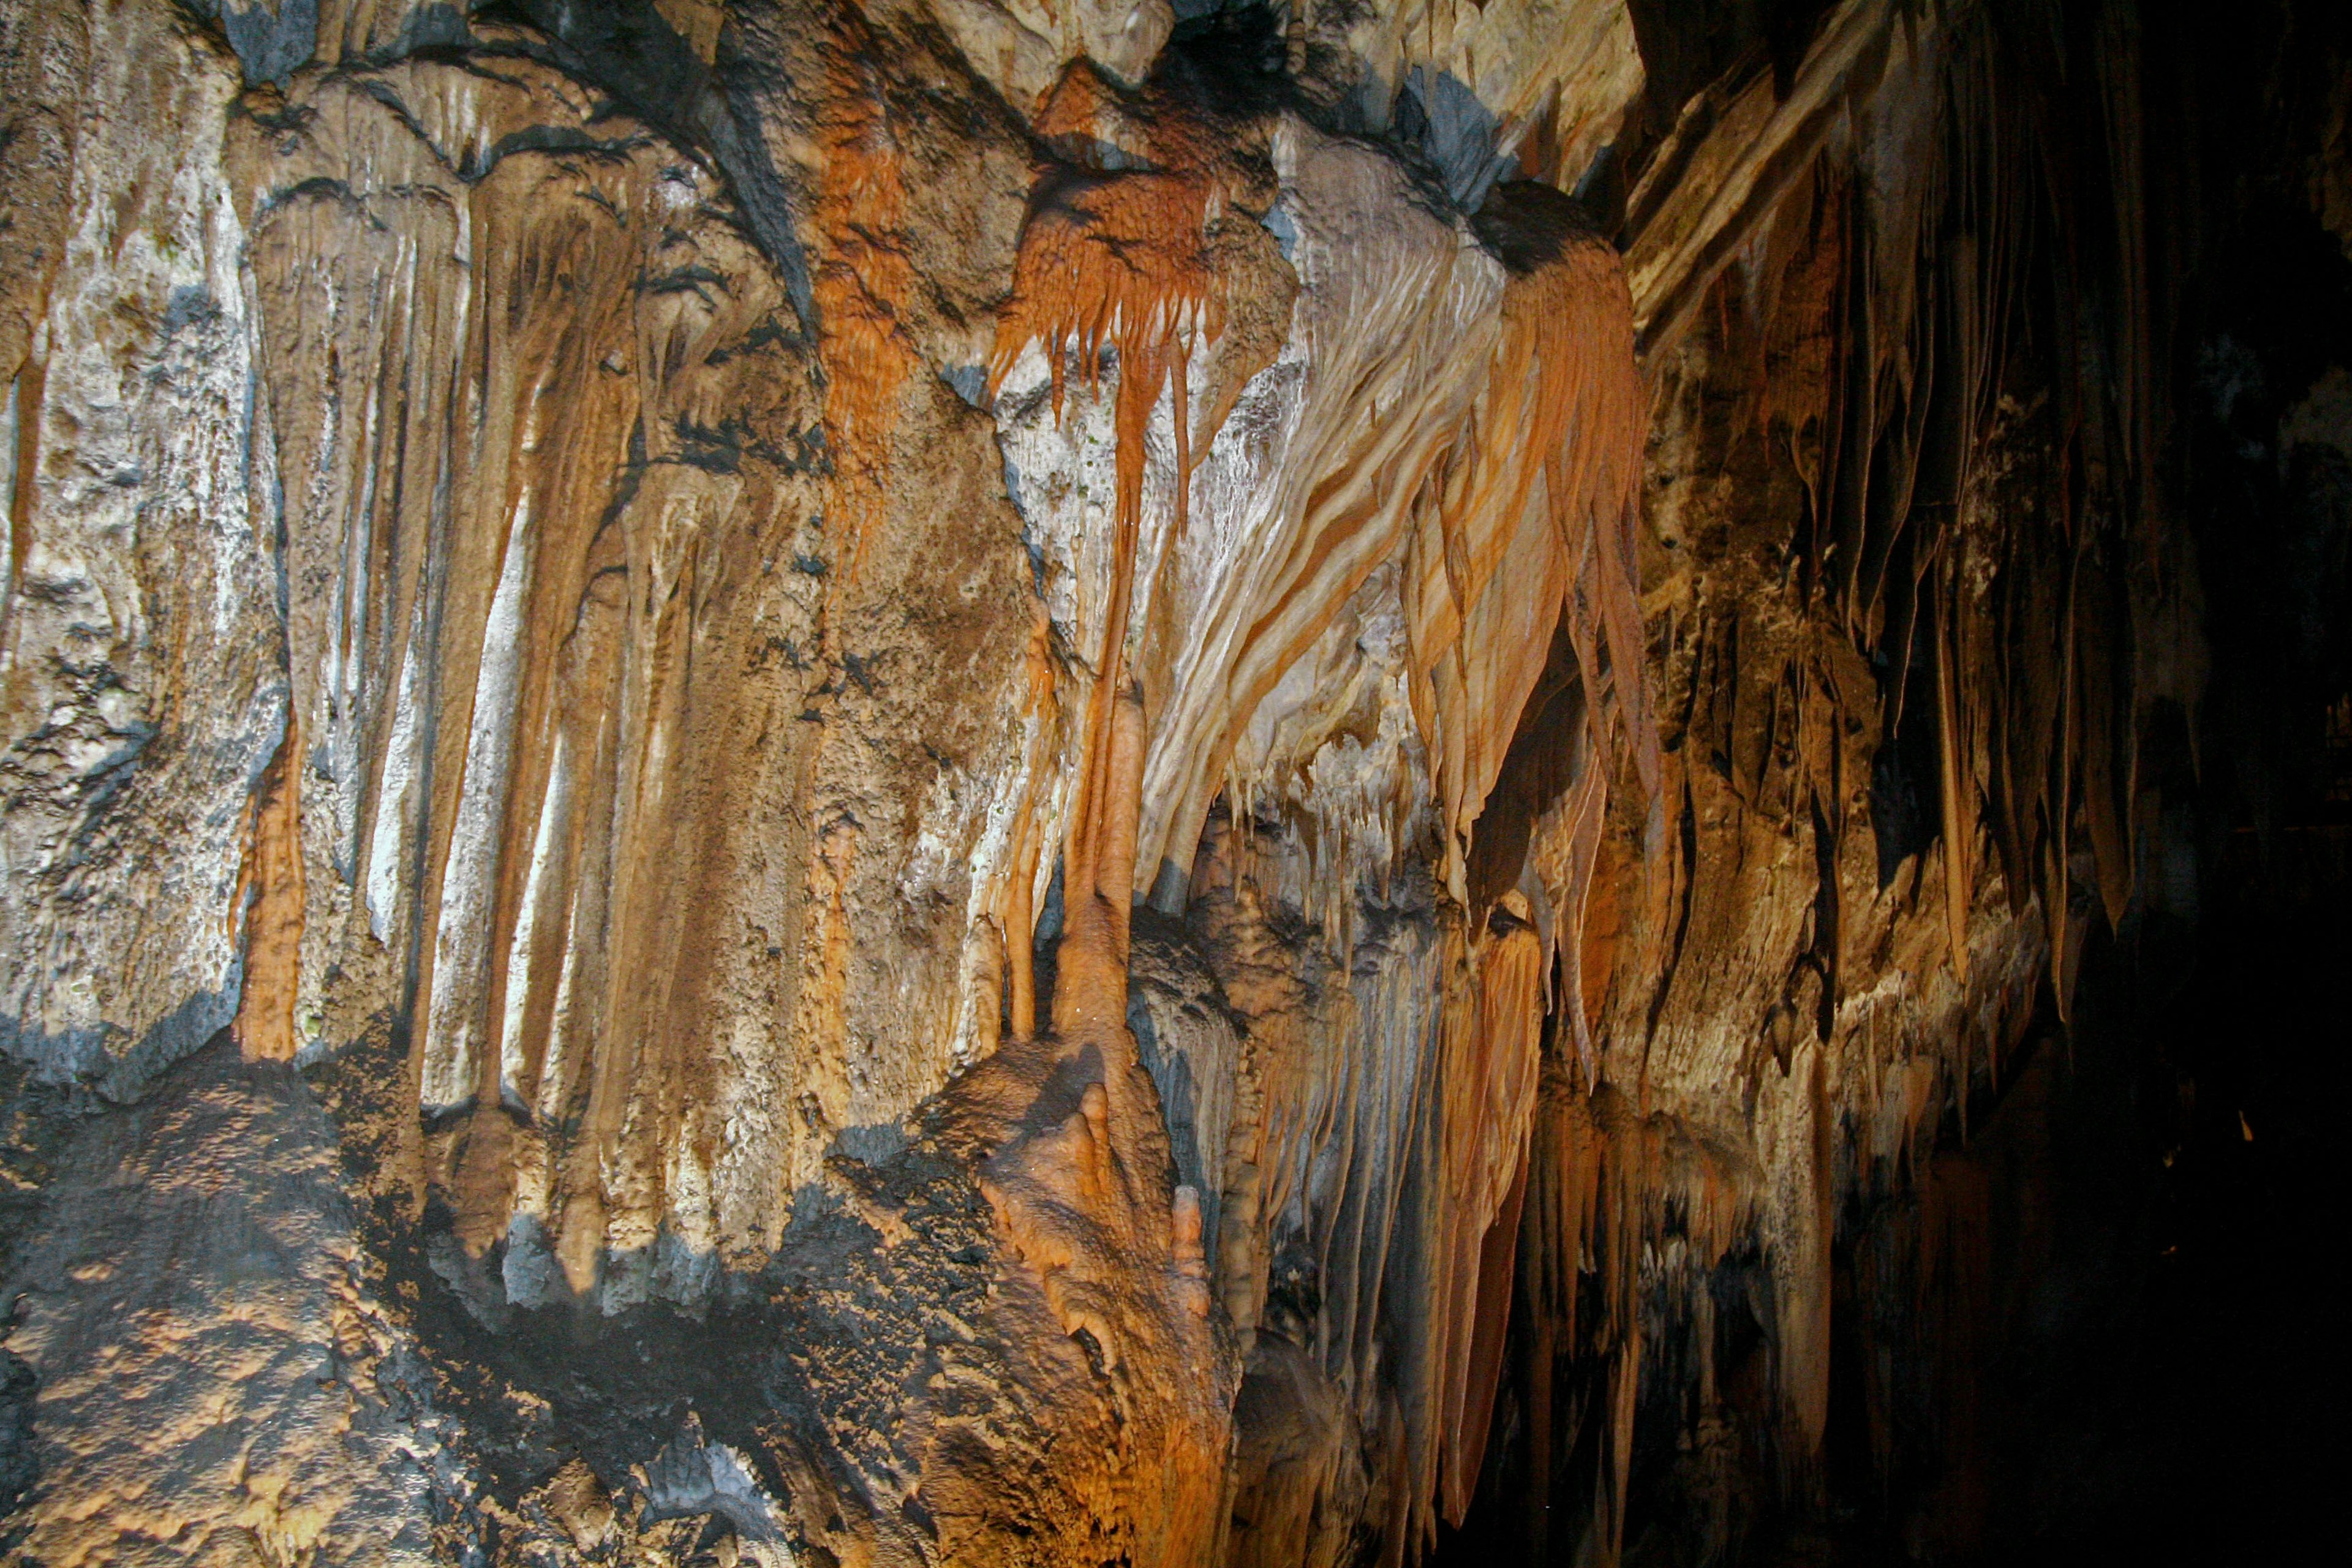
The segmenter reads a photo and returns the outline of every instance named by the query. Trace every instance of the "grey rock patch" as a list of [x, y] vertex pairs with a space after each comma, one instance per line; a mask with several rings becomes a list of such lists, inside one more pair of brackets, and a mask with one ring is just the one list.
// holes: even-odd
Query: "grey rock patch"
[[244, 1064], [224, 1037], [163, 1079], [139, 1106], [88, 1115], [62, 1142], [35, 1220], [0, 1273], [0, 1298], [17, 1307], [0, 1374], [0, 1488], [38, 1475], [16, 1522], [19, 1549], [34, 1561], [142, 1561], [167, 1548], [174, 1562], [247, 1561], [255, 1541], [288, 1560], [376, 1564], [434, 1563], [435, 1504], [467, 1486], [403, 1365], [403, 1341], [371, 1298], [331, 1126], [307, 1085], [285, 1066]]

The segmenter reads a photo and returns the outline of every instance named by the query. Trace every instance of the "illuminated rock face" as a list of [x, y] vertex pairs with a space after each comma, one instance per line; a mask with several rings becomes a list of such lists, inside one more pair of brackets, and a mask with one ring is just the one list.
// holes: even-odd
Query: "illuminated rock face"
[[[2151, 734], [2196, 722], [2206, 683], [2195, 552], [2162, 487], [2174, 292], [2144, 98], [2160, 56], [2119, 5], [2070, 7], [2063, 63], [1990, 2], [1935, 13], [1853, 0], [1767, 37], [1704, 6], [1569, 0], [1252, 8], [960, 0], [855, 5], [650, 0], [497, 7], [20, 0], [0, 16], [0, 497], [8, 506], [0, 668], [0, 1034], [12, 1093], [0, 1528], [29, 1562], [1404, 1564], [1473, 1541], [1534, 1561], [1721, 1560], [1824, 1498], [1839, 1418], [1891, 1466], [1914, 1332], [1983, 1250], [1935, 1152], [2049, 1057], [2091, 942], [2144, 911], [2189, 914]], [[2339, 213], [2341, 137], [2310, 164], [2315, 211]], [[2315, 450], [2346, 434], [2319, 395], [2294, 414]], [[1878, 1367], [1832, 1417], [1844, 1356]]]

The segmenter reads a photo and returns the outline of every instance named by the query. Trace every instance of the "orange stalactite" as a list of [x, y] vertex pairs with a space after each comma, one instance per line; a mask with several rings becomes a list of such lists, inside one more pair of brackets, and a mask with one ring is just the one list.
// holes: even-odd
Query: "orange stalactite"
[[[1584, 929], [1611, 780], [1626, 763], [1653, 799], [1658, 787], [1657, 743], [1646, 694], [1634, 542], [1648, 409], [1633, 353], [1630, 301], [1616, 258], [1599, 241], [1568, 227], [1514, 268], [1483, 395], [1431, 479], [1413, 635], [1431, 703], [1424, 713], [1457, 854], [1469, 847], [1521, 717], [1540, 686], [1549, 637], [1528, 638], [1528, 626], [1562, 626], [1583, 690], [1584, 759], [1545, 854], [1574, 989], [1565, 1001], [1580, 1047], [1614, 950], [1615, 907], [1592, 911], [1603, 949], [1587, 953]], [[1501, 1363], [1522, 1204], [1532, 1206], [1542, 1244], [1531, 1268], [1564, 1261], [1564, 1279], [1537, 1304], [1536, 1321], [1566, 1326], [1565, 1350], [1577, 1344], [1576, 1259], [1597, 1251], [1625, 1390], [1639, 1361], [1629, 1337], [1633, 1258], [1660, 1182], [1658, 1137], [1643, 1124], [1604, 1132], [1591, 1116], [1538, 1118], [1536, 1102], [1549, 949], [1538, 938], [1520, 893], [1502, 900], [1514, 919], [1504, 931], [1477, 933], [1469, 962], [1450, 967], [1445, 1031], [1446, 1255], [1436, 1299], [1436, 1444], [1422, 1485], [1446, 1521], [1462, 1522], [1478, 1479]], [[1537, 225], [1555, 217], [1539, 196], [1522, 195]]]
[[[1064, 405], [1066, 353], [1077, 351], [1091, 387], [1106, 347], [1115, 350], [1116, 499], [1111, 579], [1084, 714], [1077, 776], [1065, 812], [1063, 927], [1046, 1038], [1035, 1038], [1038, 999], [1030, 957], [1034, 880], [1045, 847], [1038, 779], [1016, 825], [1009, 888], [1000, 904], [1010, 963], [1012, 1040], [971, 1082], [980, 1094], [1000, 1079], [1024, 1085], [1012, 1098], [1034, 1106], [1077, 1087], [1076, 1112], [1034, 1134], [999, 1136], [982, 1184], [1001, 1226], [1037, 1274], [1056, 1322], [1096, 1346], [1125, 1410], [1118, 1449], [1108, 1458], [1100, 1513], [1122, 1538], [1121, 1560], [1174, 1567], [1210, 1561], [1225, 1529], [1221, 1505], [1233, 1387], [1191, 1387], [1173, 1370], [1207, 1371], [1215, 1358], [1197, 1195], [1163, 1186], [1171, 1158], [1162, 1110], [1127, 1025], [1129, 927], [1147, 735], [1146, 713], [1126, 657], [1145, 482], [1147, 426], [1162, 391], [1172, 380], [1180, 529], [1192, 462], [1187, 375], [1192, 349], [1220, 334], [1223, 319], [1202, 239], [1220, 205], [1210, 179], [1190, 173], [1061, 170], [1046, 174], [1032, 200], [988, 377], [992, 396], [1029, 342], [1042, 341], [1052, 359], [1055, 416]], [[1054, 713], [1055, 670], [1042, 616], [1031, 643], [1029, 706], [1040, 719]], [[1139, 1300], [1129, 1294], [1138, 1278], [1158, 1284]], [[1071, 76], [1081, 97], [1091, 76], [1082, 65]]]
[[[1510, 271], [1482, 391], [1448, 450], [1433, 469], [1415, 541], [1409, 619], [1419, 678], [1412, 688], [1417, 720], [1428, 740], [1446, 831], [1446, 879], [1456, 900], [1470, 901], [1466, 860], [1518, 726], [1538, 699], [1557, 624], [1582, 690], [1583, 752], [1570, 806], [1541, 859], [1562, 942], [1580, 953], [1582, 919], [1612, 788], [1628, 763], [1646, 798], [1659, 800], [1659, 749], [1644, 679], [1645, 647], [1635, 546], [1648, 403], [1634, 356], [1631, 302], [1619, 259], [1555, 191], [1516, 184], [1500, 190], [1479, 224]], [[1580, 1054], [1592, 1053], [1582, 1006], [1569, 1010]], [[1585, 975], [1576, 967], [1567, 980], [1580, 994]]]
[[1091, 386], [1106, 344], [1117, 353], [1118, 510], [1119, 575], [1115, 583], [1106, 647], [1114, 651], [1124, 637], [1127, 601], [1140, 511], [1147, 424], [1162, 389], [1173, 379], [1180, 488], [1190, 475], [1189, 420], [1182, 416], [1191, 352], [1223, 332], [1223, 313], [1202, 239], [1220, 204], [1212, 180], [1192, 173], [1066, 171], [1050, 177], [1040, 188], [1023, 234], [1013, 293], [1005, 310], [991, 370], [992, 395], [1027, 343], [1042, 340], [1051, 359], [1055, 412], [1060, 414], [1066, 384], [1066, 353], [1076, 349]]
[[305, 914], [305, 873], [300, 844], [299, 793], [299, 720], [289, 716], [286, 735], [257, 786], [239, 880], [238, 907], [246, 909], [243, 981], [233, 1033], [247, 1060], [292, 1060], [299, 1044], [295, 1016]]
[[[1112, 869], [1131, 863], [1139, 801], [1118, 795], [1118, 782], [1130, 774], [1139, 789], [1140, 731], [1129, 742], [1113, 709], [1131, 684], [1125, 664], [1142, 506], [1148, 424], [1163, 388], [1171, 388], [1176, 449], [1177, 528], [1181, 531], [1192, 468], [1188, 367], [1193, 349], [1222, 335], [1224, 315], [1203, 239], [1222, 204], [1216, 184], [1202, 173], [1151, 170], [1108, 174], [1065, 168], [1047, 174], [1033, 197], [989, 373], [992, 396], [1028, 343], [1042, 341], [1050, 358], [1055, 411], [1059, 418], [1066, 387], [1066, 354], [1076, 351], [1090, 386], [1096, 384], [1105, 346], [1116, 352], [1116, 488], [1112, 576], [1087, 715], [1085, 759], [1068, 816], [1065, 877], [1073, 896], [1071, 938], [1093, 938], [1077, 915], [1080, 889], [1115, 913], [1112, 948], [1097, 956], [1124, 965], [1124, 920], [1132, 889]], [[1128, 742], [1139, 749], [1137, 768], [1120, 767], [1112, 753]]]
[[[1613, 720], [1615, 744], [1630, 758], [1645, 791], [1655, 793], [1660, 776], [1656, 735], [1647, 694], [1636, 544], [1647, 420], [1646, 396], [1634, 358], [1632, 306], [1621, 262], [1603, 244], [1567, 246], [1558, 262], [1539, 275], [1544, 284], [1532, 303], [1551, 333], [1541, 374], [1546, 410], [1568, 428], [1540, 446], [1552, 510], [1570, 563], [1568, 618], [1590, 690], [1601, 694], [1595, 710]], [[1610, 665], [1607, 681], [1598, 679], [1603, 650]]]
[[[1045, 846], [1034, 790], [1023, 797], [1014, 831], [1010, 877], [999, 899], [996, 916], [1006, 954], [1008, 1020], [1013, 1037], [1026, 1040], [1035, 1034], [1037, 1013], [1034, 944], [1035, 883]], [[1026, 712], [1041, 719], [1053, 713], [1055, 696], [1049, 626], [1041, 605], [1036, 611], [1026, 658], [1028, 683]]]
[[1611, 1088], [1591, 1092], [1576, 1083], [1565, 1061], [1546, 1070], [1535, 1115], [1526, 1180], [1527, 1259], [1519, 1278], [1529, 1319], [1543, 1327], [1524, 1366], [1529, 1411], [1548, 1405], [1567, 1427], [1532, 1432], [1530, 1451], [1546, 1455], [1533, 1495], [1548, 1497], [1551, 1464], [1573, 1448], [1578, 1415], [1559, 1410], [1549, 1393], [1558, 1363], [1585, 1356], [1606, 1360], [1610, 1369], [1601, 1430], [1605, 1451], [1594, 1515], [1602, 1531], [1599, 1561], [1614, 1562], [1620, 1551], [1630, 1464], [1633, 1407], [1643, 1349], [1640, 1267], [1644, 1246], [1661, 1246], [1671, 1230], [1685, 1237], [1694, 1268], [1713, 1269], [1752, 1222], [1757, 1205], [1750, 1177], [1686, 1134], [1669, 1116], [1637, 1116], [1623, 1094]]
[[826, 247], [812, 279], [821, 331], [819, 353], [828, 378], [826, 422], [834, 465], [832, 510], [845, 531], [842, 563], [844, 584], [856, 582], [866, 541], [886, 522], [898, 394], [920, 362], [900, 327], [899, 313], [916, 283], [903, 238], [905, 196], [899, 158], [863, 22], [846, 9], [835, 18], [827, 97], [818, 122], [824, 157], [814, 214]]
[[[1603, 241], [1572, 231], [1558, 237], [1553, 253], [1512, 279], [1504, 294], [1500, 334], [1483, 394], [1455, 449], [1457, 468], [1437, 486], [1444, 584], [1416, 631], [1425, 668], [1479, 633], [1473, 622], [1540, 479], [1565, 581], [1564, 619], [1589, 695], [1588, 721], [1604, 757], [1631, 757], [1644, 788], [1654, 793], [1658, 775], [1656, 743], [1643, 679], [1643, 645], [1634, 542], [1647, 421], [1646, 397], [1633, 354], [1632, 308], [1621, 263]], [[1454, 809], [1465, 832], [1481, 807], [1522, 702], [1505, 700], [1492, 710], [1503, 727], [1493, 736], [1465, 737]], [[1531, 664], [1523, 679], [1530, 689], [1538, 668]]]
[[[1569, 226], [1547, 229], [1513, 268], [1483, 394], [1460, 428], [1433, 446], [1425, 474], [1412, 633], [1435, 703], [1422, 711], [1453, 819], [1466, 843], [1544, 661], [1548, 634], [1524, 648], [1521, 622], [1565, 622], [1585, 691], [1590, 737], [1568, 904], [1570, 962], [1585, 963], [1581, 920], [1610, 779], [1629, 761], [1645, 790], [1657, 789], [1656, 742], [1643, 679], [1643, 645], [1633, 546], [1647, 418], [1622, 269], [1607, 246]], [[1206, 157], [1186, 137], [1099, 111], [1097, 84], [1079, 67], [1040, 112], [1045, 140], [1125, 138], [1150, 166], [1116, 171], [1057, 164], [1034, 191], [989, 374], [992, 395], [1033, 342], [1046, 351], [1057, 420], [1074, 373], [1096, 387], [1107, 348], [1114, 351], [1115, 536], [1076, 779], [1066, 814], [1065, 925], [1052, 1029], [1064, 1042], [1102, 1037], [1121, 1025], [1145, 717], [1127, 660], [1146, 473], [1146, 432], [1164, 388], [1174, 405], [1176, 528], [1182, 529], [1192, 453], [1187, 377], [1192, 353], [1223, 331], [1224, 307], [1206, 239], [1223, 202]], [[1482, 912], [1458, 934], [1442, 1028], [1445, 1081], [1439, 1134], [1446, 1216], [1433, 1290], [1427, 1421], [1416, 1444], [1415, 1534], [1465, 1517], [1477, 1479], [1503, 1365], [1523, 1205], [1560, 1206], [1561, 1152], [1533, 1147], [1550, 952], [1516, 893], [1508, 918], [1488, 931]], [[1602, 1158], [1612, 1138], [1592, 1126], [1592, 1159], [1565, 1161], [1592, 1190], [1571, 1197], [1567, 1345], [1575, 1344], [1573, 1262], [1588, 1237], [1604, 1252], [1612, 1338], [1624, 1339], [1631, 1265], [1663, 1176], [1653, 1131], [1635, 1123], [1632, 1149]], [[1024, 821], [1005, 912], [1015, 1037], [1034, 1021], [1035, 998], [1023, 973], [1036, 829]], [[1538, 228], [1559, 216], [1538, 204]]]
[[1054, 1032], [1066, 1039], [1091, 1032], [1125, 1029], [1134, 849], [1144, 747], [1144, 721], [1140, 704], [1129, 696], [1113, 701], [1103, 745], [1092, 752], [1101, 760], [1098, 819], [1090, 824], [1073, 822], [1066, 863], [1066, 925], [1053, 1003]]
[[1523, 898], [1515, 892], [1504, 900], [1512, 915], [1507, 930], [1480, 935], [1455, 974], [1444, 1017], [1444, 1147], [1446, 1202], [1446, 1288], [1441, 1299], [1440, 1473], [1444, 1517], [1457, 1526], [1466, 1514], [1485, 1450], [1507, 1318], [1528, 1144], [1539, 1079], [1543, 953]]
[[[1956, 977], [1964, 987], [1969, 976], [1968, 922], [1974, 898], [1973, 852], [1975, 834], [1974, 780], [1969, 740], [1963, 732], [1965, 719], [1956, 684], [1957, 641], [1950, 625], [1954, 616], [1945, 607], [1937, 616], [1936, 689], [1937, 696], [1939, 786], [1942, 816], [1946, 910], [1951, 964]], [[1948, 589], [1941, 601], [1946, 607], [1954, 602]], [[1938, 569], [1948, 577], [1948, 566]]]

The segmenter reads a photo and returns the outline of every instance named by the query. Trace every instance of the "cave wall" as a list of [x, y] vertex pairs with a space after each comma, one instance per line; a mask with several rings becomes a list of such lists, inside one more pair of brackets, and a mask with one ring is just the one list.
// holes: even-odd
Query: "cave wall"
[[[2168, 104], [2235, 110], [2188, 17], [2116, 4], [1844, 5], [930, 3], [215, 6], [20, 0], [0, 12], [0, 357], [7, 605], [0, 629], [0, 1037], [10, 1093], [0, 1535], [27, 1561], [1406, 1563], [1485, 1550], [1540, 1561], [1715, 1561], [1763, 1553], [1874, 1487], [1931, 1555], [1997, 1540], [1968, 1373], [2047, 1267], [2048, 1152], [2095, 1110], [2061, 1069], [2084, 977], [2150, 922], [2195, 929], [2209, 737], [2244, 713], [2182, 438], [2219, 382], [2199, 279], [2227, 165]], [[2288, 71], [2260, 155], [2305, 237], [2345, 233], [2341, 73]], [[2306, 675], [2239, 793], [2334, 776], [2279, 736], [2337, 692], [2326, 603], [2336, 546], [2301, 645]], [[2321, 498], [2352, 443], [2319, 358], [2263, 427]], [[2248, 51], [2333, 43], [2286, 8]]]

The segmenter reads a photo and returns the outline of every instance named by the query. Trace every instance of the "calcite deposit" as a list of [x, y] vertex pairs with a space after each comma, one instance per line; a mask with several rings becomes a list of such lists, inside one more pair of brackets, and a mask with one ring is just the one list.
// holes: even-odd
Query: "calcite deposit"
[[[2109, 0], [0, 0], [0, 1548], [24, 1564], [1368, 1565], [1975, 1560], [2027, 1538], [1992, 1480], [2016, 1418], [1983, 1387], [2028, 1300], [2072, 1301], [2055, 1151], [2173, 1090], [2115, 999], [2195, 931], [2237, 828], [2332, 833], [2352, 787], [2342, 603], [2352, 496], [2352, 162], [2344, 23], [2282, 2], [2219, 55], [2196, 8]], [[2254, 210], [2291, 239], [2307, 335], [2236, 322], [2213, 284]], [[2285, 652], [2236, 609], [2276, 572], [2305, 608]], [[2288, 543], [2242, 566], [2233, 517], [2284, 518]]]

